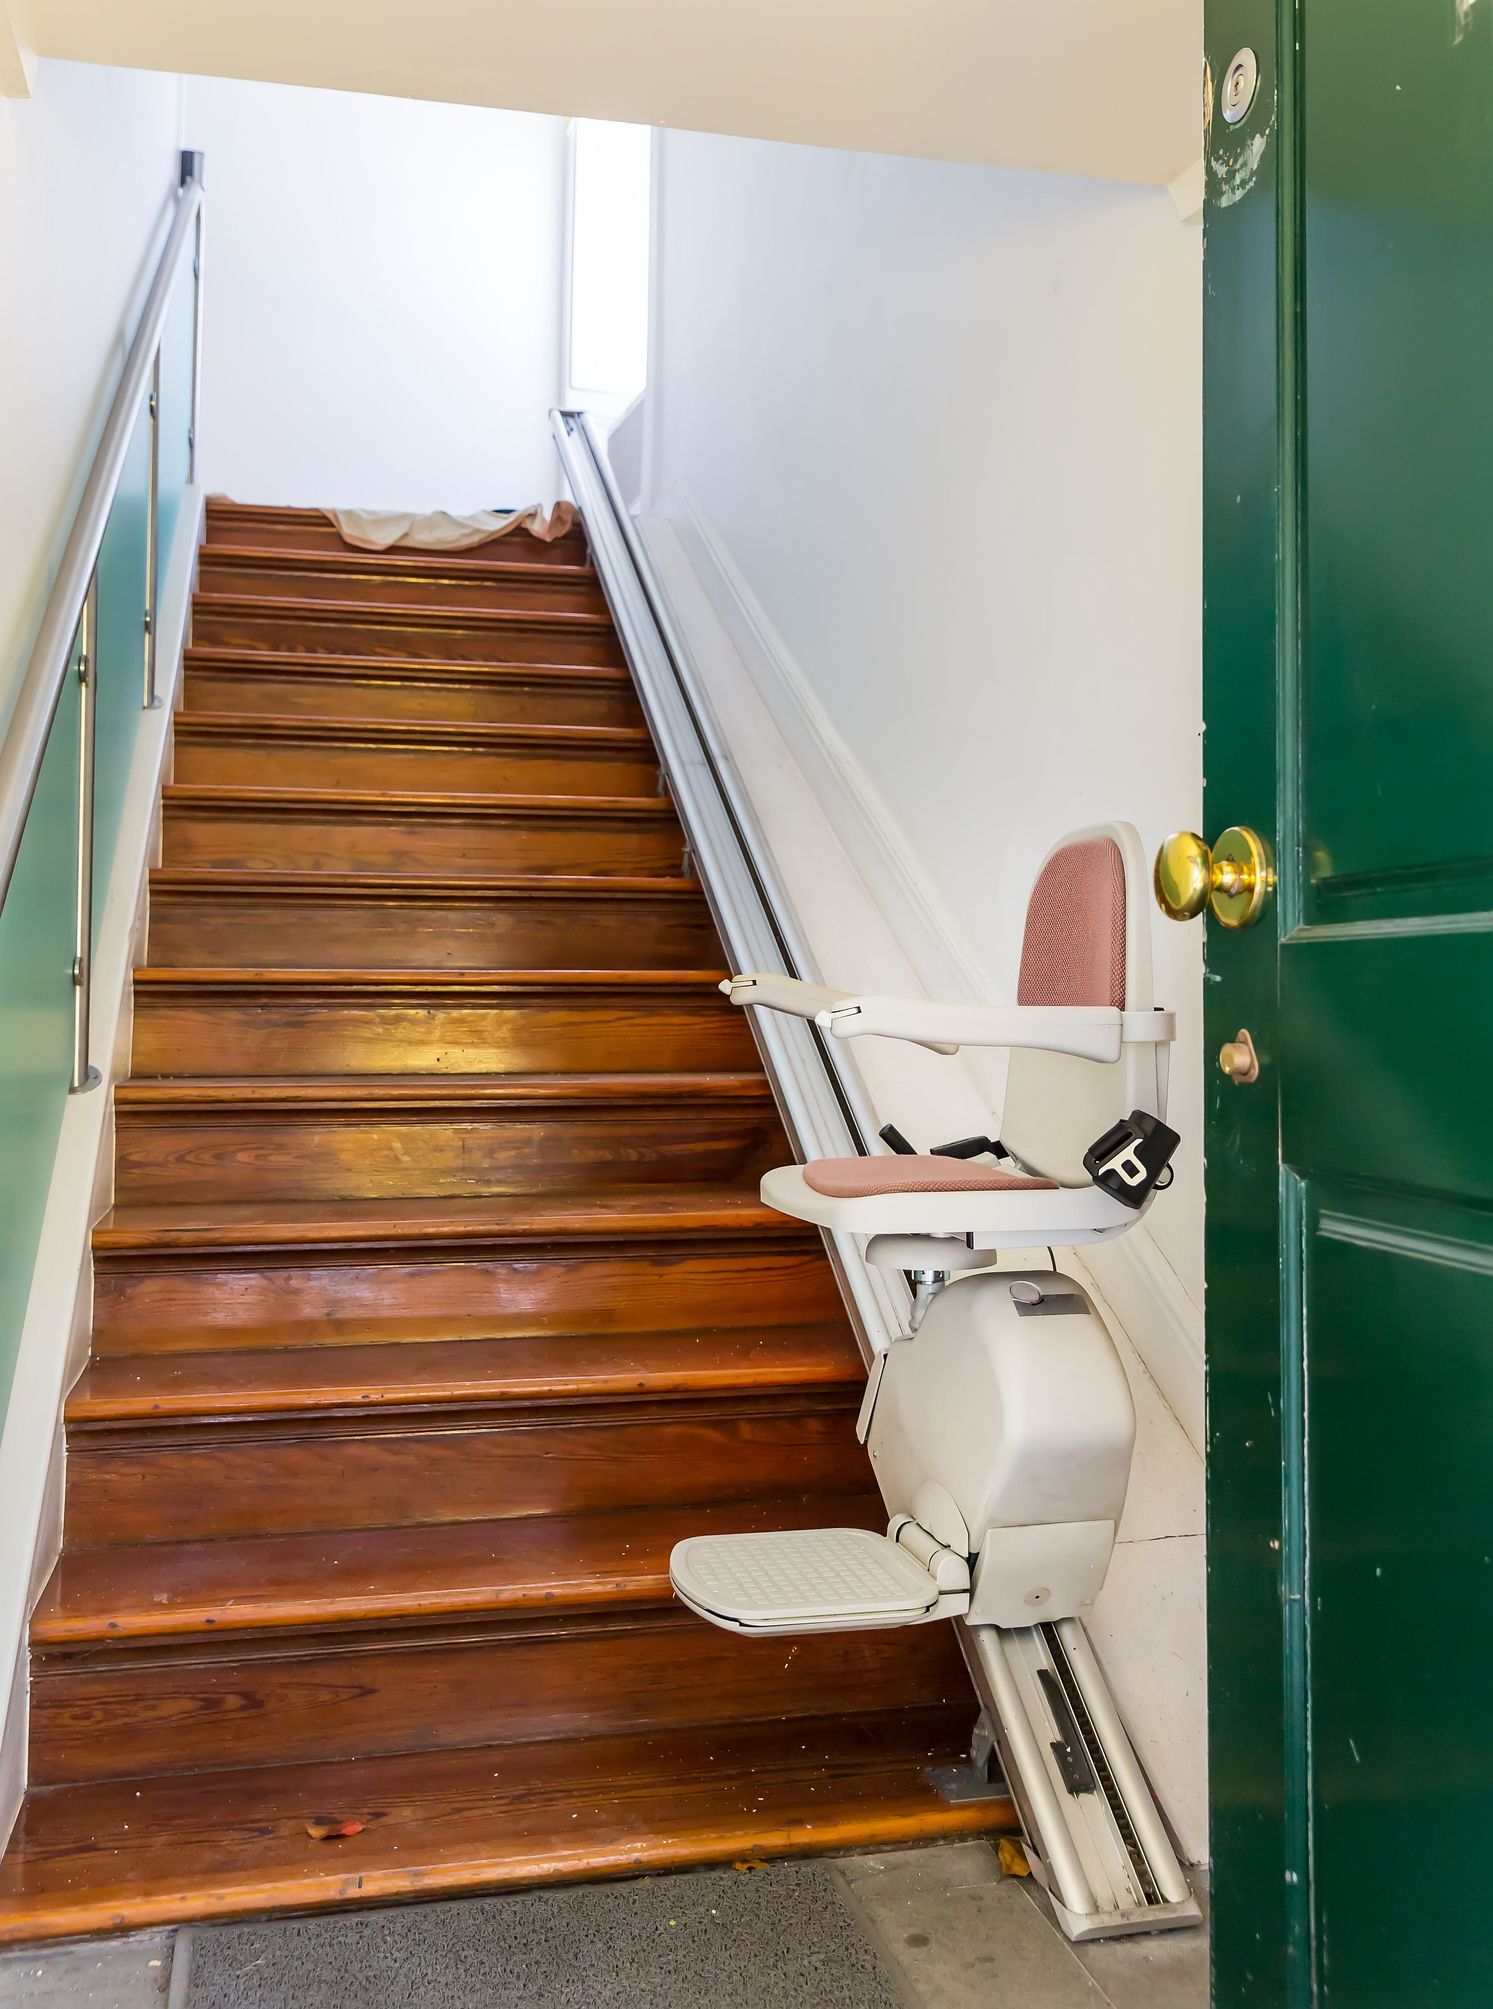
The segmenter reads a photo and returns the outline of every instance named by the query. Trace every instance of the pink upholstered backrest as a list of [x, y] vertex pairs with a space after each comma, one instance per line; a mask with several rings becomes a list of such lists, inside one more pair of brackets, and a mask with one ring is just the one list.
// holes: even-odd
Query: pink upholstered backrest
[[1051, 854], [1039, 873], [1028, 902], [1016, 998], [1020, 1005], [1105, 1005], [1123, 1009], [1126, 1002], [1126, 886], [1124, 860], [1118, 844], [1110, 837], [1100, 836], [1069, 844]]

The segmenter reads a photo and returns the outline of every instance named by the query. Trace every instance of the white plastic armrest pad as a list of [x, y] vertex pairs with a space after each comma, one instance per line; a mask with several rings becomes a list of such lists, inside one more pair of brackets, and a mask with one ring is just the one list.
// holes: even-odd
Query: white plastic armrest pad
[[849, 994], [829, 987], [809, 984], [780, 974], [753, 973], [732, 976], [720, 983], [719, 988], [735, 1005], [765, 1008], [811, 1020], [846, 999]]
[[965, 1045], [1047, 1050], [1105, 1063], [1118, 1061], [1129, 1020], [1144, 1023], [1149, 1039], [1168, 1036], [1159, 1023], [1170, 1014], [1150, 1013], [1125, 1014], [1110, 1006], [986, 1006], [940, 1003], [926, 1000], [868, 996], [847, 998], [819, 1014], [817, 1022], [840, 1038], [874, 1035], [902, 1039], [946, 1053]]

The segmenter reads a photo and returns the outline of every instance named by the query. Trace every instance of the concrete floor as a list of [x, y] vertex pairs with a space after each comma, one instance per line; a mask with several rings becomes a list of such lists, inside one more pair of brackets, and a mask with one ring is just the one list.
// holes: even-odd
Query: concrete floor
[[[909, 2009], [1208, 2009], [1206, 1936], [1196, 1931], [1124, 1939], [1076, 1948], [1063, 1939], [1044, 1916], [1026, 1883], [1001, 1879], [991, 1847], [976, 1840], [843, 1859], [838, 1865], [848, 1899], [906, 1991]], [[164, 1932], [0, 1957], [0, 2009], [187, 2009], [187, 1963], [176, 1934]], [[399, 1977], [390, 1975], [389, 2003], [400, 2001]], [[470, 1903], [503, 1904], [495, 1896]]]

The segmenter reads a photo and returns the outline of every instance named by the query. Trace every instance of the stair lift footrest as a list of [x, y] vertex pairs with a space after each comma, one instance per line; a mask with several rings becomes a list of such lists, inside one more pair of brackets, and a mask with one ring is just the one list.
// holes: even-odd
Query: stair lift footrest
[[736, 1631], [767, 1634], [911, 1625], [940, 1612], [940, 1587], [915, 1558], [887, 1537], [863, 1529], [829, 1528], [687, 1538], [674, 1547], [670, 1561], [671, 1580], [679, 1597], [698, 1614]]

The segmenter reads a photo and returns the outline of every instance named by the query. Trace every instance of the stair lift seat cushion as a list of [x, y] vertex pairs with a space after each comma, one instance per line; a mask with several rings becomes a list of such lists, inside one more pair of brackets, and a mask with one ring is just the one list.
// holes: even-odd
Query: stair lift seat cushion
[[873, 1627], [912, 1623], [930, 1613], [939, 1601], [938, 1585], [916, 1559], [885, 1536], [854, 1528], [828, 1528], [687, 1538], [675, 1546], [670, 1559], [671, 1580], [679, 1597], [700, 1615], [740, 1630], [782, 1631]]
[[[1128, 826], [1116, 825], [1074, 834], [1054, 847], [1038, 870], [1027, 905], [1017, 985], [1018, 1006], [1105, 1006], [1129, 1012], [1150, 1011], [1153, 999], [1145, 862], [1136, 833]], [[1136, 1106], [1164, 1116], [1164, 1087], [1156, 1048], [1131, 1047], [1116, 1063], [1100, 1064], [1058, 1053], [1012, 1049], [998, 1133], [1025, 1169], [1054, 1178], [1066, 1188], [1086, 1184], [1083, 1152]]]
[[1123, 855], [1114, 839], [1103, 835], [1068, 843], [1054, 851], [1040, 869], [1028, 901], [1016, 997], [1019, 1005], [1074, 1005], [1126, 1007], [1126, 887]]
[[901, 1193], [948, 1193], [979, 1190], [1054, 1190], [1057, 1182], [967, 1161], [920, 1153], [816, 1160], [803, 1166], [804, 1182], [815, 1191], [831, 1197], [850, 1198]]

